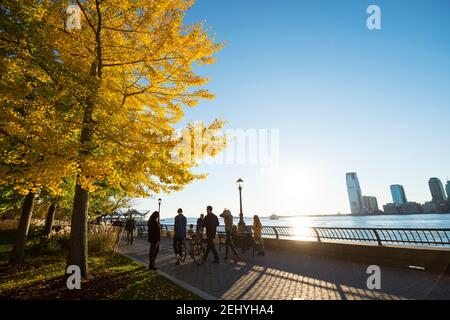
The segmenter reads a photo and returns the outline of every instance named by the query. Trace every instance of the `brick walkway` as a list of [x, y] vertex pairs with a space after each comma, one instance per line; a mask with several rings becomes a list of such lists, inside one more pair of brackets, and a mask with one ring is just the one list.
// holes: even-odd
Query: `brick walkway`
[[[268, 251], [264, 257], [254, 256], [247, 254], [242, 256], [242, 262], [236, 263], [223, 261], [219, 264], [214, 264], [208, 261], [203, 266], [197, 266], [188, 257], [184, 264], [176, 266], [173, 252], [171, 239], [162, 238], [161, 248], [157, 261], [158, 270], [183, 283], [200, 290], [218, 299], [234, 300], [239, 299], [283, 299], [287, 300], [298, 299], [427, 299], [450, 299], [450, 277], [442, 277], [420, 271], [387, 267], [381, 267], [381, 290], [369, 290], [366, 286], [367, 276], [366, 272], [367, 266], [359, 264], [318, 257], [294, 255]], [[144, 241], [138, 240], [131, 246], [121, 242], [119, 252], [143, 263], [148, 264], [148, 244]]]

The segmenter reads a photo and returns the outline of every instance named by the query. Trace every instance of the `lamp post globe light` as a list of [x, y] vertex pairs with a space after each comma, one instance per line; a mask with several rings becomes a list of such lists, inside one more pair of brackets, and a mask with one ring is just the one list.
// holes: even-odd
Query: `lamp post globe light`
[[158, 200], [158, 212], [160, 213], [161, 204], [162, 200], [160, 197]]
[[240, 177], [236, 182], [239, 191], [240, 205], [240, 211], [239, 216], [238, 231], [241, 232], [246, 232], [246, 227], [245, 223], [243, 219], [242, 198], [242, 190], [244, 182]]

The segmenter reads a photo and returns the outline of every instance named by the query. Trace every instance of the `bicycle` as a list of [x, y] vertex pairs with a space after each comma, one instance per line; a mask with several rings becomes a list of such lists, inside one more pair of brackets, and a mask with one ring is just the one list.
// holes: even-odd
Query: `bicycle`
[[206, 245], [205, 241], [201, 238], [194, 235], [191, 237], [183, 240], [181, 247], [181, 262], [185, 262], [188, 253], [193, 260], [195, 264], [199, 265], [199, 266], [205, 263], [206, 259], [205, 260]]
[[256, 250], [257, 252], [257, 246], [255, 242], [254, 238], [251, 233], [247, 232], [243, 233], [234, 234], [232, 237], [236, 249], [238, 249], [244, 254], [249, 250], [251, 250], [252, 256], [253, 258], [255, 255]]

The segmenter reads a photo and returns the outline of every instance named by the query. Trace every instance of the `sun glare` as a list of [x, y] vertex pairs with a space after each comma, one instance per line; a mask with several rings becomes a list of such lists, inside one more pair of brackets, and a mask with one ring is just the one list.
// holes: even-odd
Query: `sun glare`
[[311, 226], [311, 219], [310, 217], [306, 217], [298, 216], [300, 217], [295, 217], [293, 222], [294, 230], [296, 237], [297, 240], [313, 240], [312, 235], [313, 235], [310, 228]]
[[316, 190], [315, 182], [313, 178], [314, 174], [306, 168], [298, 167], [290, 167], [281, 171], [277, 179], [276, 185], [278, 192], [282, 198], [289, 198], [290, 201], [308, 201], [314, 194]]

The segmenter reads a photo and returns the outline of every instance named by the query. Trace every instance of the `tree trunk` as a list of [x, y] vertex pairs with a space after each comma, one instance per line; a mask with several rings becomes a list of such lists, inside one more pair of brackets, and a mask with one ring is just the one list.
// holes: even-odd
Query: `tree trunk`
[[[77, 176], [76, 186], [71, 223], [70, 249], [68, 259], [68, 266], [73, 265], [79, 266], [81, 272], [81, 276], [86, 280], [88, 273], [88, 224], [88, 209], [89, 191], [82, 188], [80, 176]], [[91, 65], [90, 76], [97, 81], [96, 85], [91, 89], [92, 91], [86, 102], [83, 115], [83, 124], [80, 137], [80, 148], [79, 153], [81, 162], [91, 154], [93, 129], [94, 125], [93, 116], [99, 83], [102, 73], [102, 56], [101, 33], [102, 20], [100, 8], [100, 2], [96, 0], [96, 8], [98, 17], [96, 33], [96, 58]]]
[[47, 236], [49, 235], [52, 229], [56, 211], [56, 203], [52, 202], [48, 209], [44, 231], [44, 235]]
[[12, 264], [20, 263], [24, 261], [25, 255], [25, 248], [29, 229], [31, 220], [35, 197], [35, 193], [30, 191], [25, 198], [23, 205], [18, 227], [16, 234], [16, 237], [12, 253], [9, 262]]
[[89, 192], [81, 188], [81, 187], [77, 182], [75, 193], [72, 217], [71, 221], [70, 248], [67, 265], [75, 265], [79, 267], [81, 272], [81, 276], [86, 279], [88, 272], [88, 264], [87, 260], [88, 254], [88, 241], [87, 236], [88, 228], [87, 224], [88, 220], [88, 204]]
[[[81, 272], [81, 276], [86, 280], [88, 273], [88, 241], [87, 236], [88, 228], [87, 224], [88, 220], [88, 209], [89, 191], [82, 188], [80, 178], [80, 176], [77, 177], [71, 222], [71, 226], [70, 247], [68, 259], [68, 266], [75, 265], [79, 267]], [[94, 107], [93, 99], [89, 99], [83, 115], [83, 126], [80, 138], [80, 150], [79, 152], [81, 160], [90, 154], [90, 145], [92, 138], [92, 114]]]

